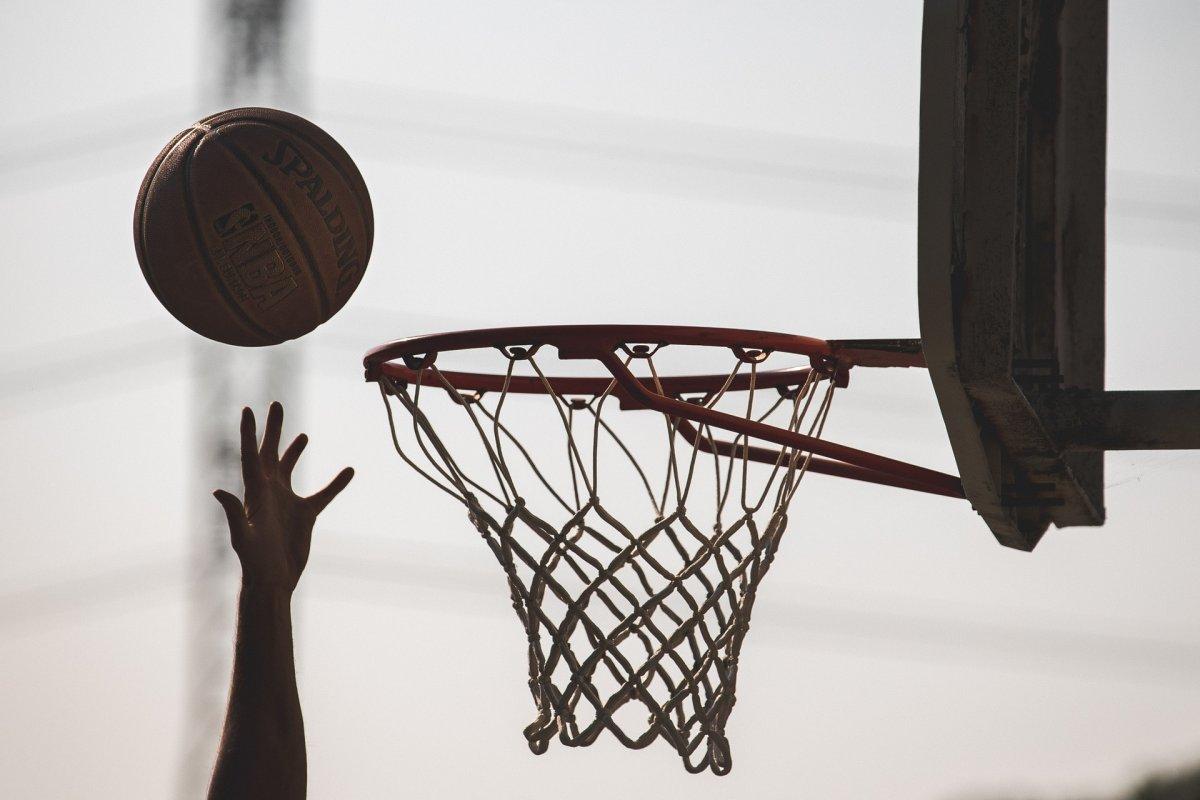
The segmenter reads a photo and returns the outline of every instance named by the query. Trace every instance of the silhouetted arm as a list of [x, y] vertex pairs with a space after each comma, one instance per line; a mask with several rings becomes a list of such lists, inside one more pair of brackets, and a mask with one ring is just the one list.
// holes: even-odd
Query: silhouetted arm
[[291, 474], [308, 440], [304, 433], [297, 437], [280, 458], [278, 452], [283, 414], [280, 403], [271, 404], [261, 447], [257, 447], [254, 415], [244, 408], [241, 421], [241, 453], [245, 501], [221, 489], [213, 493], [227, 514], [233, 546], [241, 561], [242, 575], [231, 691], [222, 740], [209, 792], [210, 800], [241, 798], [286, 799], [306, 797], [306, 758], [302, 716], [295, 678], [290, 601], [308, 558], [315, 518], [351, 480], [354, 470], [346, 468], [324, 489], [309, 498], [298, 497], [291, 488]]

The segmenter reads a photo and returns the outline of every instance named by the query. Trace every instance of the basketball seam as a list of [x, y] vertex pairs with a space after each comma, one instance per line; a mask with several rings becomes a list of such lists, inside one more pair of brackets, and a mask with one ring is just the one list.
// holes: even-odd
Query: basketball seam
[[183, 178], [182, 185], [182, 193], [190, 227], [203, 263], [209, 276], [229, 309], [245, 326], [265, 340], [262, 344], [274, 344], [282, 338], [254, 321], [236, 302], [220, 278], [210, 257], [198, 222], [194, 204], [191, 198], [191, 160], [204, 137], [198, 137], [190, 146], [182, 161]]
[[[222, 122], [221, 126], [244, 122], [252, 122], [265, 125], [293, 136], [314, 149], [329, 163], [350, 189], [353, 197], [367, 230], [367, 250], [364, 257], [364, 267], [369, 258], [373, 241], [374, 227], [373, 208], [368, 208], [369, 194], [365, 181], [355, 165], [356, 181], [340, 166], [339, 159], [331, 157], [330, 152], [318, 142], [294, 129], [284, 127], [280, 122], [262, 117], [242, 117]], [[334, 139], [334, 143], [340, 149], [346, 161], [353, 165], [353, 160]], [[357, 190], [355, 183], [361, 186], [363, 193], [366, 197], [366, 204]]]
[[161, 301], [162, 299], [153, 276], [147, 268], [148, 244], [146, 236], [148, 215], [148, 199], [155, 180], [171, 153], [192, 130], [190, 128], [179, 133], [165, 146], [149, 169], [139, 192], [135, 214], [136, 231], [135, 248], [141, 270], [153, 294]]
[[213, 132], [215, 140], [231, 153], [258, 182], [261, 188], [294, 235], [306, 259], [310, 275], [316, 286], [322, 322], [327, 321], [332, 315], [328, 292], [314, 258], [300, 228], [261, 172], [255, 167], [250, 159], [226, 137], [221, 135], [220, 128], [215, 128]]

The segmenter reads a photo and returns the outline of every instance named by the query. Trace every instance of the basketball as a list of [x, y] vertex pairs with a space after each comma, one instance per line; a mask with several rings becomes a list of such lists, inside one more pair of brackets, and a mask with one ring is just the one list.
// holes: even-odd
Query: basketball
[[369, 260], [373, 239], [373, 212], [366, 184], [351, 158], [335, 140], [316, 125], [296, 115], [268, 108], [239, 108], [208, 116], [174, 136], [153, 162], [141, 183], [134, 216], [135, 249], [144, 277], [160, 303], [184, 325], [209, 339], [240, 346], [270, 346], [305, 335], [339, 312], [359, 284]]

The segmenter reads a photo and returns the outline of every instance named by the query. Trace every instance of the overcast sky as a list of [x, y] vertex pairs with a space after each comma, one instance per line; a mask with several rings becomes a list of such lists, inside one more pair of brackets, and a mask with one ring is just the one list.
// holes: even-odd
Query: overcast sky
[[[439, 329], [544, 322], [648, 322], [756, 327], [832, 338], [917, 336], [915, 199], [921, 3], [915, 2], [394, 3], [345, 0], [304, 6], [301, 109], [354, 155], [372, 191], [377, 245], [364, 281], [345, 312], [304, 341], [287, 428], [312, 435], [302, 479], [312, 486], [347, 462], [359, 468], [354, 485], [323, 515], [298, 599], [298, 649], [312, 797], [526, 797], [548, 791], [577, 797], [950, 798], [1113, 791], [1144, 770], [1200, 758], [1200, 556], [1193, 510], [1200, 455], [1129, 453], [1108, 456], [1108, 525], [1050, 532], [1033, 555], [1002, 549], [964, 502], [818, 478], [806, 484], [743, 651], [738, 704], [728, 727], [735, 765], [730, 777], [687, 776], [665, 744], [632, 753], [610, 741], [531, 756], [520, 733], [532, 717], [521, 633], [498, 568], [459, 509], [406, 471], [390, 449], [377, 392], [360, 380], [360, 353], [381, 341]], [[203, 2], [5, 3], [0, 40], [0, 265], [9, 287], [0, 321], [0, 507], [0, 793], [7, 797], [170, 797], [184, 782], [181, 760], [198, 724], [186, 717], [191, 537], [208, 494], [198, 483], [193, 421], [205, 383], [193, 368], [194, 338], [157, 305], [139, 274], [130, 236], [130, 215], [141, 174], [168, 137], [209, 111], [204, 88], [220, 46], [206, 34]], [[1109, 388], [1197, 388], [1195, 297], [1200, 297], [1200, 153], [1193, 142], [1200, 119], [1200, 6], [1179, 2], [1112, 2], [1110, 40]], [[861, 375], [830, 417], [832, 437], [946, 471], [955, 470], [932, 390], [920, 371]], [[229, 633], [217, 625], [212, 663], [228, 668]]]

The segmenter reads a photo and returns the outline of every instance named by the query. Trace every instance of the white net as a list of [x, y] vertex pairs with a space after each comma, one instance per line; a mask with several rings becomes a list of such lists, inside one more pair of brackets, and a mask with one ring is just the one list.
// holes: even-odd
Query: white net
[[[505, 571], [512, 603], [529, 641], [529, 685], [538, 714], [524, 732], [532, 751], [543, 754], [554, 737], [567, 746], [587, 746], [606, 730], [631, 749], [663, 738], [679, 753], [688, 771], [727, 774], [732, 764], [724, 728], [734, 704], [739, 655], [760, 581], [769, 570], [788, 520], [788, 509], [812, 456], [786, 447], [765, 462], [744, 437], [722, 442], [720, 432], [651, 410], [621, 411], [613, 384], [591, 396], [565, 396], [542, 369], [537, 348], [498, 348], [503, 387], [486, 395], [454, 384], [456, 374], [428, 365], [406, 384], [385, 376], [378, 377], [396, 450], [411, 467], [465, 506], [470, 520]], [[737, 352], [728, 377], [702, 396], [679, 399], [820, 438], [836, 387], [817, 373], [801, 369], [794, 385], [759, 388], [756, 376], [770, 354]], [[648, 387], [664, 394], [656, 362], [658, 349], [627, 350], [626, 366], [641, 367]], [[544, 392], [532, 395], [510, 392], [511, 383], [522, 375], [536, 378]]]

